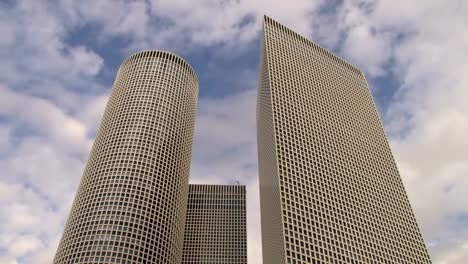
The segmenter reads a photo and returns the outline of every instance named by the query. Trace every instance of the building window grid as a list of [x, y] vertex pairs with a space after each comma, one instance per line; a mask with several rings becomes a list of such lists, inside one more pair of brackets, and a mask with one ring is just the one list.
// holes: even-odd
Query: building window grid
[[[112, 94], [106, 109], [75, 200], [54, 263], [108, 262], [119, 263], [171, 263], [181, 258], [181, 250], [173, 247], [177, 244], [182, 245], [182, 230], [176, 236], [177, 228], [172, 231], [165, 230], [156, 236], [151, 230], [162, 226], [171, 227], [173, 221], [182, 217], [172, 213], [184, 204], [184, 187], [179, 187], [177, 191], [182, 193], [180, 201], [173, 205], [167, 203], [168, 195], [176, 191], [173, 186], [180, 183], [161, 176], [168, 173], [178, 174], [186, 180], [182, 183], [188, 183], [188, 177], [198, 90], [197, 79], [190, 66], [175, 56], [164, 52], [154, 51], [146, 51], [132, 56], [124, 62], [119, 70]], [[162, 206], [165, 213], [155, 212], [154, 203]], [[154, 149], [160, 149], [159, 153], [154, 153]], [[176, 130], [183, 133], [170, 133]], [[168, 113], [169, 106], [173, 113]], [[147, 100], [148, 96], [155, 100]], [[171, 191], [165, 193], [162, 189]], [[159, 188], [159, 195], [155, 191]]]
[[[396, 168], [365, 80], [360, 71], [272, 20], [266, 18], [264, 35], [268, 57], [270, 87], [259, 86], [259, 98], [263, 89], [271, 89], [272, 118], [276, 136], [278, 167], [287, 263], [321, 263], [325, 262], [346, 263], [350, 261], [357, 263], [379, 263], [404, 262], [425, 263], [429, 258], [418, 229], [405, 192]], [[358, 122], [364, 119], [379, 130], [376, 135], [363, 132], [369, 124]], [[328, 88], [310, 91], [307, 87], [316, 87], [316, 79]], [[353, 141], [363, 145], [354, 144], [350, 149], [350, 136], [354, 136]], [[393, 188], [393, 194], [385, 195], [387, 188]], [[348, 134], [346, 129], [352, 130], [357, 136]], [[366, 175], [385, 175], [386, 177], [370, 177]], [[330, 70], [330, 68], [340, 68], [339, 73]], [[411, 224], [411, 230], [401, 223]], [[367, 161], [356, 157], [366, 156]], [[304, 120], [311, 126], [304, 126]], [[350, 97], [354, 102], [346, 101]], [[379, 151], [384, 151], [386, 158]], [[314, 100], [319, 97], [322, 101]], [[361, 190], [364, 186], [366, 193]]]
[[207, 263], [247, 263], [246, 234], [246, 221], [245, 186], [231, 185], [190, 185], [188, 201], [182, 263], [186, 264]]

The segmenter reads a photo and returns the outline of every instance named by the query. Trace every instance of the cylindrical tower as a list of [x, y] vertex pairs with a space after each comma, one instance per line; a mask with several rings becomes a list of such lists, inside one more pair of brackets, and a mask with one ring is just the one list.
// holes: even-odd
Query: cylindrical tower
[[53, 263], [180, 263], [181, 259], [188, 189], [188, 183], [198, 95], [198, 80], [191, 66], [178, 56], [162, 51], [143, 51], [130, 56], [120, 67], [92, 149]]

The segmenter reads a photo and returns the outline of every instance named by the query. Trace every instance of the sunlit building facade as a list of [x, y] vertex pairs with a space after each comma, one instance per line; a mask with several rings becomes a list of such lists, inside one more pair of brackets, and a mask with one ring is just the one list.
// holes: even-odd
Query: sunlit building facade
[[198, 80], [191, 66], [178, 56], [167, 52], [150, 50], [136, 53], [125, 60], [120, 67], [82, 178], [53, 263], [170, 263], [177, 264], [181, 262], [188, 192], [188, 186], [198, 94]]
[[430, 259], [407, 196], [368, 86], [362, 71], [270, 18], [264, 17], [257, 105], [257, 129], [263, 252], [263, 263], [275, 264], [281, 263], [430, 263]]

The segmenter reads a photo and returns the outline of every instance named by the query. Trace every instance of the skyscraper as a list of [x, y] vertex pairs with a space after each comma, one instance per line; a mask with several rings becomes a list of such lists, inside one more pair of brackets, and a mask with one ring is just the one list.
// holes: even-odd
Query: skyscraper
[[195, 185], [191, 184], [189, 187], [189, 194], [183, 251], [182, 264], [205, 264], [209, 263], [216, 264], [247, 264], [246, 211], [246, 191], [245, 186], [237, 185]]
[[170, 53], [161, 51], [143, 51], [130, 56], [120, 67], [80, 184], [53, 263], [181, 263], [189, 175], [198, 93], [198, 80], [190, 65], [182, 59]]
[[263, 253], [264, 263], [429, 263], [430, 259], [411, 208], [365, 78], [360, 70], [268, 17], [264, 19], [257, 107], [257, 126]]

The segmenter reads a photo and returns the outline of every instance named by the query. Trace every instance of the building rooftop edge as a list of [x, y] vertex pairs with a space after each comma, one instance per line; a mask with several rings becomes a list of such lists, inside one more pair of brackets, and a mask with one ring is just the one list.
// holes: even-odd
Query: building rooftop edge
[[207, 184], [189, 183], [189, 185], [198, 186], [203, 186], [201, 185], [206, 186], [239, 186], [244, 187], [247, 185], [239, 184]]
[[296, 32], [292, 29], [286, 26], [274, 19], [265, 14], [263, 16], [263, 29], [265, 26], [265, 22], [269, 22], [267, 21], [269, 20], [287, 29], [293, 34], [294, 34], [303, 39], [311, 43], [317, 47], [328, 55], [333, 57], [359, 72], [361, 75], [365, 76], [364, 72], [360, 69], [354, 65], [330, 51], [304, 36]]
[[168, 51], [154, 49], [148, 49], [146, 50], [142, 50], [134, 53], [129, 56], [122, 62], [121, 66], [131, 59], [141, 54], [148, 53], [146, 54], [150, 54], [152, 52], [156, 53], [159, 52], [165, 54], [167, 54], [176, 58], [180, 59], [181, 62], [188, 67], [189, 71], [192, 73], [198, 83], [198, 78], [195, 71], [194, 70], [190, 63], [188, 63], [185, 59], [178, 55]]

